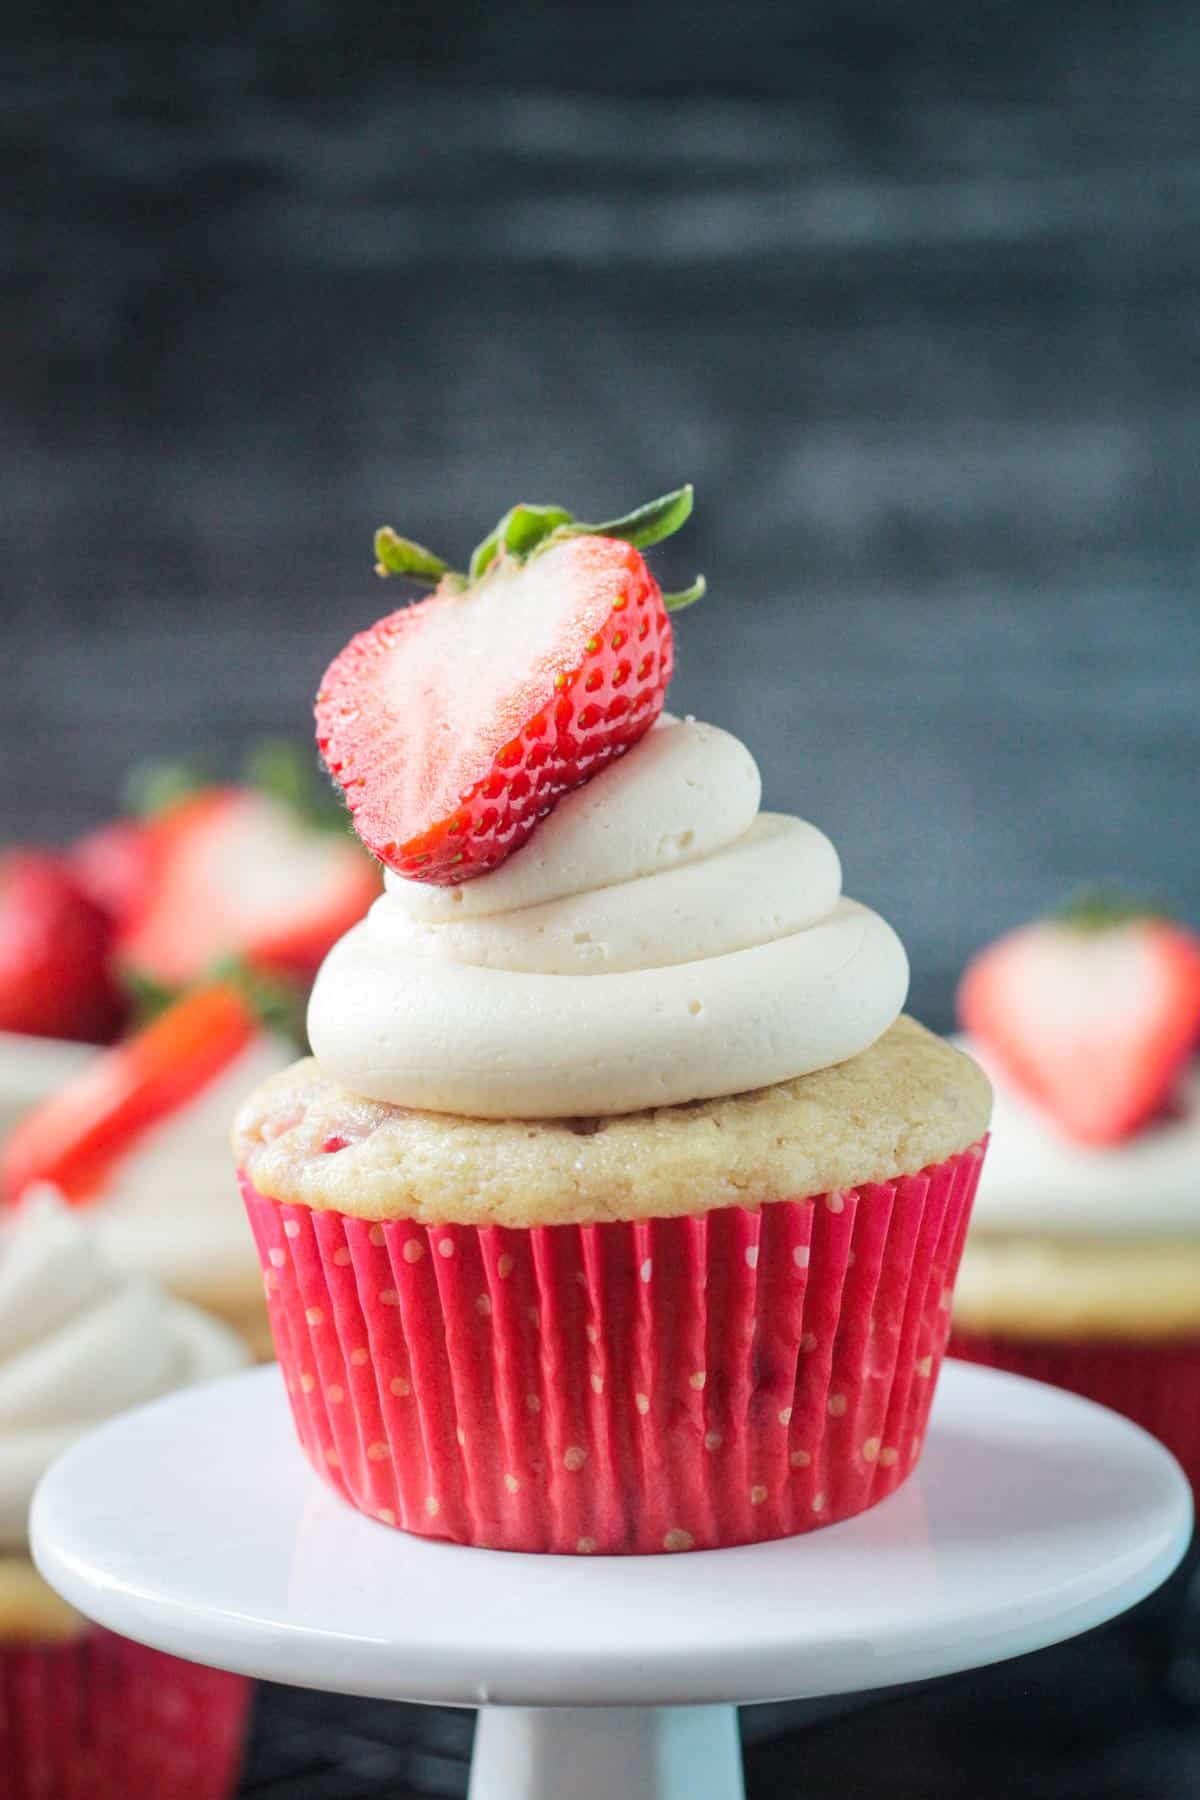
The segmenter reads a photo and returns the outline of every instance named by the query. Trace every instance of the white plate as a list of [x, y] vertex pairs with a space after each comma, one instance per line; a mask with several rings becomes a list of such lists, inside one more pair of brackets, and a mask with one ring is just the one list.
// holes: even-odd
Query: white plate
[[43, 1481], [32, 1508], [33, 1553], [48, 1580], [82, 1611], [118, 1632], [187, 1657], [285, 1682], [386, 1697], [464, 1704], [650, 1706], [827, 1695], [923, 1678], [1002, 1659], [1090, 1628], [1133, 1604], [1161, 1582], [1181, 1557], [1191, 1526], [1191, 1492], [1171, 1456], [1137, 1427], [1083, 1400], [1015, 1377], [950, 1362], [941, 1378], [928, 1445], [917, 1474], [892, 1499], [854, 1520], [791, 1540], [725, 1551], [644, 1558], [562, 1558], [477, 1551], [408, 1536], [351, 1511], [310, 1471], [295, 1441], [279, 1371], [266, 1368], [174, 1396], [104, 1425], [70, 1448]]

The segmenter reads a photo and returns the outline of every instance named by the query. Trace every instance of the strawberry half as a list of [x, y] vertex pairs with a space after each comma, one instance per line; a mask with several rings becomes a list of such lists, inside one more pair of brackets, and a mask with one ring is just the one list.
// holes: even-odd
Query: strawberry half
[[0, 857], [0, 1031], [99, 1042], [109, 1041], [119, 1028], [125, 1008], [111, 975], [112, 924], [108, 916], [86, 894], [66, 857], [46, 851], [13, 849]]
[[1003, 1071], [1058, 1122], [1067, 1134], [1084, 1143], [1112, 1144], [1129, 1137], [1162, 1110], [1200, 1032], [1200, 937], [1167, 921], [1088, 901], [1056, 920], [1034, 923], [1008, 934], [980, 954], [968, 968], [958, 991], [959, 1012], [964, 1027], [992, 1052]]
[[88, 833], [74, 844], [68, 853], [76, 879], [96, 905], [102, 909], [119, 930], [145, 903], [150, 875], [145, 829], [140, 821], [117, 819]]
[[251, 1002], [231, 983], [194, 990], [134, 1036], [90, 1061], [82, 1072], [26, 1116], [6, 1141], [0, 1161], [0, 1185], [8, 1201], [15, 1201], [35, 1183], [50, 1183], [72, 1201], [84, 1200], [101, 1185], [107, 1169], [138, 1135], [188, 1101], [227, 1067], [261, 1029]]
[[384, 529], [376, 538], [379, 571], [437, 584], [431, 597], [388, 616], [352, 640], [327, 671], [316, 700], [317, 740], [329, 770], [346, 795], [359, 835], [378, 858], [407, 877], [442, 885], [457, 884], [491, 870], [521, 846], [562, 795], [590, 778], [640, 738], [659, 714], [674, 665], [670, 612], [701, 597], [702, 579], [684, 594], [664, 596], [639, 551], [676, 530], [691, 513], [692, 491], [688, 486], [606, 526], [582, 525], [560, 507], [516, 506], [474, 552], [467, 576], [456, 574], [429, 551]]
[[378, 873], [348, 833], [312, 829], [274, 796], [244, 787], [207, 788], [173, 804], [143, 827], [148, 874], [141, 903], [119, 937], [118, 954], [123, 966], [141, 978], [171, 989], [206, 977], [220, 964], [234, 957], [261, 971], [308, 981], [336, 939], [360, 918], [379, 891]]

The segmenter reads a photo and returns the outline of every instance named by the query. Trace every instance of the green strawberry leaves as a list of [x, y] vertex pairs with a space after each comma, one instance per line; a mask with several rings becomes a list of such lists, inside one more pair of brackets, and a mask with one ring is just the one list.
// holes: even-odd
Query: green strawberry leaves
[[663, 604], [668, 613], [684, 610], [704, 597], [707, 590], [706, 578], [702, 575], [698, 575], [695, 580], [687, 589], [672, 593], [663, 593]]
[[399, 575], [434, 585], [451, 572], [447, 563], [420, 544], [400, 536], [391, 527], [382, 527], [375, 534], [376, 572], [381, 576]]
[[217, 960], [196, 984], [167, 984], [130, 967], [122, 971], [122, 984], [131, 1001], [134, 1029], [141, 1030], [183, 997], [193, 985], [224, 983], [235, 986], [256, 1014], [264, 1029], [293, 1043], [302, 1054], [308, 1049], [305, 1018], [307, 992], [296, 982], [258, 970], [241, 957], [229, 956]]
[[320, 776], [315, 758], [295, 741], [287, 739], [265, 739], [252, 746], [243, 760], [242, 779], [245, 784], [279, 801], [300, 824], [315, 831], [345, 833], [348, 825], [347, 811], [341, 798]]
[[244, 755], [239, 773], [230, 778], [200, 759], [174, 761], [150, 759], [134, 764], [122, 787], [122, 812], [148, 822], [177, 804], [229, 780], [262, 792], [280, 803], [303, 825], [314, 830], [346, 832], [348, 821], [344, 803], [321, 778], [313, 754], [294, 740], [273, 738], [257, 741]]
[[570, 535], [594, 535], [620, 539], [639, 549], [650, 547], [677, 532], [692, 514], [695, 489], [689, 484], [646, 504], [621, 518], [600, 524], [571, 523]]
[[468, 575], [472, 583], [479, 579], [502, 550], [520, 559], [528, 556], [548, 537], [561, 528], [572, 524], [572, 515], [560, 507], [522, 503], [515, 506], [501, 519], [496, 527], [475, 549], [470, 560]]
[[[619, 539], [642, 551], [676, 533], [692, 514], [695, 493], [690, 482], [618, 518], [597, 524], [582, 522], [561, 506], [520, 503], [511, 508], [472, 552], [466, 576], [451, 569], [445, 561], [417, 542], [400, 536], [388, 526], [378, 530], [375, 537], [376, 571], [381, 576], [400, 575], [432, 586], [444, 582], [457, 589], [479, 582], [500, 559], [521, 562], [552, 544], [574, 536], [600, 536]], [[706, 592], [704, 576], [699, 576], [688, 589], [662, 597], [668, 611], [678, 611], [697, 602]]]
[[150, 819], [182, 800], [200, 791], [210, 782], [198, 761], [151, 759], [140, 760], [128, 772], [122, 785], [121, 808], [123, 813], [142, 819]]
[[1169, 917], [1168, 909], [1155, 904], [1147, 898], [1139, 898], [1112, 888], [1096, 887], [1077, 892], [1053, 916], [1057, 922], [1084, 933], [1103, 932], [1137, 921]]

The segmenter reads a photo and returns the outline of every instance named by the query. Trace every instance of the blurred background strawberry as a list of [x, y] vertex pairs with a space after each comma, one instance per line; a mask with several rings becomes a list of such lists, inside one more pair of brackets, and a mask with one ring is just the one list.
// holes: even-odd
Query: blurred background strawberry
[[104, 1043], [115, 1034], [127, 1010], [116, 981], [113, 957], [114, 927], [111, 915], [92, 898], [66, 858], [43, 850], [14, 849], [0, 857], [0, 1031]]
[[256, 978], [271, 1017], [303, 1042], [303, 1001], [320, 962], [337, 938], [363, 915], [381, 888], [378, 868], [350, 829], [348, 816], [307, 750], [273, 739], [250, 749], [241, 781], [213, 782], [200, 766], [154, 762], [137, 765], [126, 782], [126, 813], [98, 824], [62, 851], [24, 847], [0, 855], [0, 1032], [109, 1043], [131, 1019], [145, 1019], [189, 987], [237, 968]]

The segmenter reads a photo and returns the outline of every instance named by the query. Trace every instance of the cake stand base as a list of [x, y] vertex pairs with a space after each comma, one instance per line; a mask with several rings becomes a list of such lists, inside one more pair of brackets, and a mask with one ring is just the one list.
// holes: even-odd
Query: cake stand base
[[898, 1493], [859, 1518], [794, 1539], [708, 1553], [628, 1558], [531, 1556], [474, 1550], [404, 1535], [350, 1510], [310, 1472], [296, 1446], [278, 1370], [265, 1368], [173, 1396], [102, 1426], [71, 1448], [44, 1478], [32, 1510], [32, 1551], [46, 1578], [87, 1616], [124, 1635], [191, 1660], [295, 1685], [370, 1696], [482, 1707], [470, 1800], [740, 1800], [743, 1790], [734, 1703], [849, 1694], [972, 1668], [1042, 1647], [1102, 1623], [1148, 1595], [1178, 1565], [1191, 1531], [1191, 1491], [1171, 1456], [1137, 1427], [1084, 1400], [992, 1369], [946, 1364], [920, 1469]]
[[486, 1708], [479, 1715], [468, 1800], [565, 1800], [643, 1800], [744, 1800], [737, 1712], [732, 1705], [662, 1708]]

